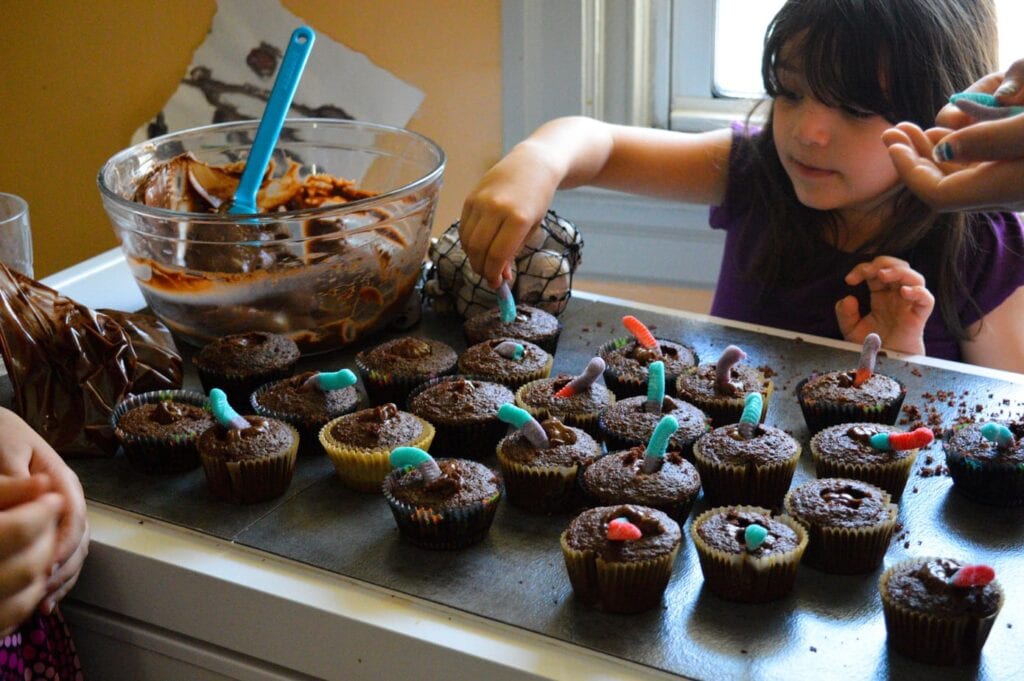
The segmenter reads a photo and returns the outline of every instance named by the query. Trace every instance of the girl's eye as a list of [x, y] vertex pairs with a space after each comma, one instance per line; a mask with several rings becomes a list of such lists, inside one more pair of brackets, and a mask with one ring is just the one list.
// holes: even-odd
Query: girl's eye
[[799, 101], [801, 95], [791, 90], [779, 88], [777, 96], [790, 101], [794, 102]]
[[858, 119], [865, 119], [870, 118], [876, 115], [874, 112], [863, 110], [848, 106], [842, 106], [841, 109], [845, 114]]

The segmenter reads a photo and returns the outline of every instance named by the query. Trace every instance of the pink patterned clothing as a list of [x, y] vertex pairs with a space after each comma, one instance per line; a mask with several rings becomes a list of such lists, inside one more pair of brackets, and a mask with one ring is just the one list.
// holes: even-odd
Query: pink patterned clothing
[[79, 658], [68, 628], [58, 608], [50, 615], [35, 614], [27, 620], [13, 633], [0, 639], [0, 681], [80, 681], [84, 679]]

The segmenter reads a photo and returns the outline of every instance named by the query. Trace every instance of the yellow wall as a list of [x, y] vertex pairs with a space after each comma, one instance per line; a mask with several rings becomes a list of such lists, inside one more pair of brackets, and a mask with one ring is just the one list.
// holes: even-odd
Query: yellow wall
[[[106, 158], [127, 145], [134, 130], [153, 116], [173, 93], [209, 27], [216, 8], [214, 0], [49, 2], [4, 0], [0, 28], [0, 191], [20, 194], [29, 202], [34, 239], [36, 277], [43, 277], [112, 247], [117, 243], [102, 208], [94, 179]], [[284, 0], [284, 6], [319, 32], [339, 41], [423, 92], [426, 97], [408, 127], [437, 141], [449, 155], [445, 184], [434, 228], [436, 233], [458, 218], [462, 199], [477, 178], [500, 156], [501, 142], [500, 0]]]

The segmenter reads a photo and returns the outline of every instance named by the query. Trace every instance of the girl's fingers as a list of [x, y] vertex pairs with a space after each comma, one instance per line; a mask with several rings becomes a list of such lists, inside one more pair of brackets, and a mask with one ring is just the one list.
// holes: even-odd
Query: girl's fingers
[[943, 159], [959, 162], [994, 160], [1010, 160], [1024, 158], [1024, 113], [1008, 118], [984, 122], [957, 130], [937, 141], [936, 149], [941, 151]]
[[9, 509], [36, 498], [51, 488], [52, 482], [46, 474], [40, 474], [22, 478], [17, 478], [9, 476], [0, 476], [0, 510]]
[[843, 298], [838, 301], [835, 306], [835, 312], [838, 325], [841, 333], [845, 339], [854, 342], [859, 342], [851, 337], [861, 319], [858, 300], [854, 296], [850, 295]]

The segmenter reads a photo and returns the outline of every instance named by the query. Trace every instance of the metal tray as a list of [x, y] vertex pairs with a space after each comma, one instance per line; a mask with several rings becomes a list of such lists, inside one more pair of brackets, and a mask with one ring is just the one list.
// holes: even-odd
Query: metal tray
[[[977, 667], [943, 668], [916, 663], [888, 650], [877, 585], [880, 571], [866, 576], [831, 576], [802, 566], [794, 593], [782, 600], [760, 606], [728, 603], [702, 589], [702, 575], [687, 527], [672, 579], [660, 609], [629, 616], [601, 613], [574, 601], [557, 540], [571, 517], [531, 515], [503, 502], [488, 537], [479, 545], [453, 552], [421, 550], [401, 540], [383, 497], [350, 492], [339, 483], [327, 458], [300, 458], [293, 484], [282, 498], [262, 504], [238, 507], [211, 497], [201, 470], [173, 476], [147, 476], [132, 469], [123, 457], [72, 461], [90, 499], [575, 644], [690, 678], [1009, 679], [1024, 666], [1018, 614], [1024, 593], [1024, 509], [998, 509], [970, 502], [955, 492], [947, 475], [929, 475], [943, 460], [939, 442], [922, 451], [900, 506], [900, 529], [887, 554], [886, 565], [914, 555], [941, 555], [994, 565], [1007, 599]], [[855, 352], [669, 313], [644, 311], [607, 302], [574, 298], [562, 318], [564, 325], [554, 371], [578, 372], [606, 340], [625, 335], [620, 318], [635, 313], [661, 337], [679, 339], [695, 347], [703, 361], [713, 361], [727, 344], [741, 345], [754, 365], [772, 367], [776, 387], [767, 419], [807, 444], [807, 432], [792, 390], [798, 381], [813, 372], [853, 368], [858, 360]], [[1005, 381], [882, 357], [877, 370], [902, 380], [908, 387], [907, 404], [948, 424], [962, 414], [980, 418], [1018, 416], [1024, 411], [1024, 387]], [[465, 347], [458, 321], [426, 311], [420, 325], [407, 333], [441, 338], [460, 351]], [[353, 350], [304, 359], [299, 369], [352, 367]], [[809, 456], [805, 454], [793, 484], [815, 476]], [[188, 356], [186, 387], [199, 387]], [[700, 498], [692, 515], [707, 508]]]

